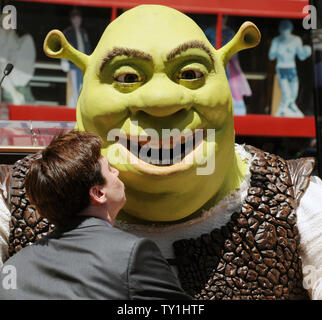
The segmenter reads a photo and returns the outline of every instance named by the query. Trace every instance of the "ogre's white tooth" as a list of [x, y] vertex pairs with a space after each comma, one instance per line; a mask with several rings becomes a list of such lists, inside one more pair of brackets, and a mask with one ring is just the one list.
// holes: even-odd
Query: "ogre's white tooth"
[[161, 146], [161, 141], [160, 143], [159, 139], [154, 139], [152, 138], [149, 143], [150, 148], [157, 149], [159, 149]]
[[124, 134], [120, 132], [121, 133], [115, 134], [115, 140], [119, 143], [126, 147], [127, 147], [127, 136]]
[[205, 136], [205, 133], [203, 129], [197, 129], [195, 132], [195, 147], [199, 145], [203, 140]]
[[174, 154], [173, 160], [173, 164], [178, 163], [182, 162], [181, 161], [181, 152], [177, 154]]
[[163, 141], [162, 145], [162, 149], [169, 150], [173, 147], [171, 145], [170, 142], [166, 142], [164, 143]]
[[150, 137], [148, 136], [139, 136], [138, 143], [141, 145], [139, 146], [143, 146], [148, 143], [149, 143], [150, 139]]
[[165, 165], [169, 165], [171, 164], [170, 149], [167, 149], [163, 147], [161, 153], [161, 158], [162, 160], [160, 164]]
[[172, 145], [170, 137], [165, 137], [160, 141], [160, 145], [162, 148], [169, 149], [173, 146]]
[[194, 133], [194, 132], [190, 130], [188, 131], [182, 135], [181, 142], [182, 143], [184, 143], [190, 140], [191, 139], [193, 139]]
[[182, 137], [181, 135], [177, 135], [173, 137], [173, 141], [172, 146], [174, 146], [179, 143], [181, 143]]
[[139, 139], [139, 136], [135, 135], [128, 135], [127, 138], [129, 140], [132, 142], [138, 143]]
[[120, 140], [120, 139], [125, 140], [127, 140], [127, 135], [120, 130], [121, 131], [117, 131], [112, 134], [112, 136]]

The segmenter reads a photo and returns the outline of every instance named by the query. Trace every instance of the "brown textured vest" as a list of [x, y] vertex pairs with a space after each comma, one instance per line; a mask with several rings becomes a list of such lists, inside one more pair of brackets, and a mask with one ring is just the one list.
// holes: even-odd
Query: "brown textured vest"
[[183, 288], [197, 299], [203, 300], [216, 299], [307, 299], [308, 295], [302, 284], [303, 280], [301, 260], [299, 253], [299, 244], [300, 240], [296, 222], [296, 208], [309, 183], [309, 177], [313, 169], [314, 159], [303, 159], [286, 161], [279, 157], [246, 145], [246, 150], [252, 154], [254, 158], [250, 168], [251, 174], [251, 185], [241, 211], [233, 213], [229, 222], [220, 229], [215, 229], [209, 234], [204, 234], [196, 239], [181, 240], [174, 243], [174, 247], [180, 278]]
[[[185, 239], [174, 242], [175, 263], [178, 267], [179, 275], [183, 288], [197, 299], [307, 299], [308, 295], [302, 284], [303, 280], [301, 260], [299, 253], [299, 235], [296, 223], [296, 208], [309, 183], [309, 178], [314, 166], [314, 160], [310, 158], [286, 161], [280, 157], [260, 150], [250, 146], [245, 146], [246, 150], [254, 156], [250, 169], [251, 173], [251, 185], [241, 211], [233, 213], [229, 222], [220, 229], [214, 229], [211, 233], [202, 235], [196, 239]], [[25, 175], [31, 163], [40, 154], [34, 154], [16, 162], [12, 168], [4, 166], [0, 167], [0, 182], [6, 184], [8, 192], [7, 196], [12, 216], [10, 226], [9, 251], [10, 257], [22, 248], [33, 243], [54, 229], [46, 219], [37, 219], [34, 208], [30, 205], [23, 186]]]

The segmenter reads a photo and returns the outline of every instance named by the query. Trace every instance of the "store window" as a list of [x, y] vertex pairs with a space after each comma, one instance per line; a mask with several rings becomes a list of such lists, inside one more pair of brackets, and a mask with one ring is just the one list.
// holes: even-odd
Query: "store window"
[[[221, 46], [225, 45], [234, 35], [244, 21], [251, 21], [257, 25], [262, 35], [261, 43], [255, 48], [239, 52], [229, 62], [226, 69], [226, 73], [229, 80], [233, 98], [235, 115], [258, 114], [265, 114], [282, 117], [291, 117], [300, 118], [314, 115], [313, 91], [312, 50], [310, 31], [303, 28], [301, 19], [292, 19], [234, 16], [223, 15], [222, 22]], [[216, 47], [217, 15], [190, 15], [204, 31], [209, 41]]]
[[[310, 31], [303, 27], [303, 19], [291, 19], [248, 16], [223, 15], [221, 23], [222, 33], [217, 40], [217, 14], [196, 14], [184, 12], [189, 16], [203, 29], [210, 42], [215, 46], [225, 45], [235, 34], [244, 21], [250, 20], [257, 25], [262, 35], [261, 43], [255, 48], [239, 52], [230, 61], [226, 69], [234, 101], [235, 127], [243, 120], [250, 120], [243, 122], [246, 133], [236, 130], [236, 142], [245, 142], [266, 150], [289, 157], [313, 155], [317, 148], [314, 124], [314, 104], [321, 104], [314, 101], [313, 57], [316, 56], [315, 70], [320, 70], [320, 44], [312, 48]], [[14, 64], [13, 72], [5, 79], [1, 94], [0, 113], [0, 120], [29, 120], [25, 123], [17, 123], [10, 126], [9, 134], [26, 135], [29, 144], [40, 145], [44, 140], [38, 139], [45, 130], [33, 129], [38, 125], [29, 121], [41, 120], [68, 121], [71, 128], [76, 118], [75, 113], [76, 102], [82, 79], [80, 71], [67, 61], [48, 58], [43, 51], [43, 42], [49, 30], [56, 29], [63, 31], [69, 42], [79, 50], [90, 54], [95, 47], [115, 11], [106, 7], [59, 5], [54, 3], [15, 1], [0, 1], [1, 9], [8, 5], [13, 5], [17, 11], [16, 30], [6, 30], [0, 26], [0, 73], [5, 67], [6, 63], [10, 62]], [[260, 133], [254, 131], [252, 127], [256, 121], [252, 119], [253, 114], [266, 119], [262, 120], [263, 128]], [[296, 126], [287, 123], [288, 117], [301, 119]], [[315, 84], [317, 101], [321, 100], [319, 82]], [[278, 126], [285, 127], [282, 134], [275, 134]], [[66, 124], [57, 123], [53, 126], [59, 129]], [[116, 15], [120, 15], [125, 9], [118, 8]], [[1, 21], [6, 18], [6, 12], [2, 12]], [[279, 120], [285, 118], [283, 124], [276, 125]], [[288, 41], [278, 41], [283, 36]], [[287, 10], [280, 15], [289, 15]], [[317, 32], [315, 39], [321, 39]], [[43, 128], [45, 124], [39, 124], [39, 128]], [[1, 144], [6, 145], [4, 137]], [[256, 15], [262, 15], [259, 9]], [[50, 112], [55, 109], [55, 116]], [[2, 129], [9, 125], [4, 123]], [[280, 139], [278, 144], [275, 139]]]
[[[91, 53], [109, 22], [111, 9], [107, 8], [102, 8], [62, 5], [43, 3], [17, 2], [8, 2], [2, 1], [2, 8], [6, 5], [13, 5], [17, 13], [17, 28], [6, 30], [0, 27], [0, 65], [2, 70], [9, 61], [15, 66], [12, 72], [3, 83], [1, 97], [3, 102], [10, 104], [23, 105], [67, 106], [75, 109], [78, 94], [81, 87], [82, 77], [80, 70], [68, 62], [50, 59], [43, 53], [43, 42], [48, 32], [53, 29], [62, 30], [71, 44], [87, 54]], [[7, 15], [2, 14], [2, 21]]]

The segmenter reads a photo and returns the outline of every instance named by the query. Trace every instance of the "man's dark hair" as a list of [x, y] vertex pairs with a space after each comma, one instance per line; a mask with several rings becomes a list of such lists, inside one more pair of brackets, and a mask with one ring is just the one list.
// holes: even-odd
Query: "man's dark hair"
[[66, 134], [60, 134], [54, 137], [52, 141], [47, 148], [43, 150], [39, 159], [33, 162], [26, 176], [25, 183], [25, 188], [30, 201], [36, 208], [41, 216], [48, 219], [52, 223], [58, 226], [64, 225], [68, 219], [78, 214], [90, 204], [89, 189], [95, 185], [103, 185], [105, 180], [101, 172], [101, 166], [99, 162], [101, 155], [102, 140], [96, 134], [74, 130]]

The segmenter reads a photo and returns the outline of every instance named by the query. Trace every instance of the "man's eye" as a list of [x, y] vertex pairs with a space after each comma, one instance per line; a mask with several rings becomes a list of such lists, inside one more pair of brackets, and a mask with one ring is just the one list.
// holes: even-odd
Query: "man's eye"
[[126, 73], [128, 74], [123, 74], [116, 77], [115, 80], [122, 83], [133, 83], [141, 81], [138, 75], [133, 73]]
[[182, 71], [179, 75], [179, 79], [190, 80], [198, 79], [203, 77], [205, 75], [201, 72], [196, 70], [184, 70], [186, 71]]

